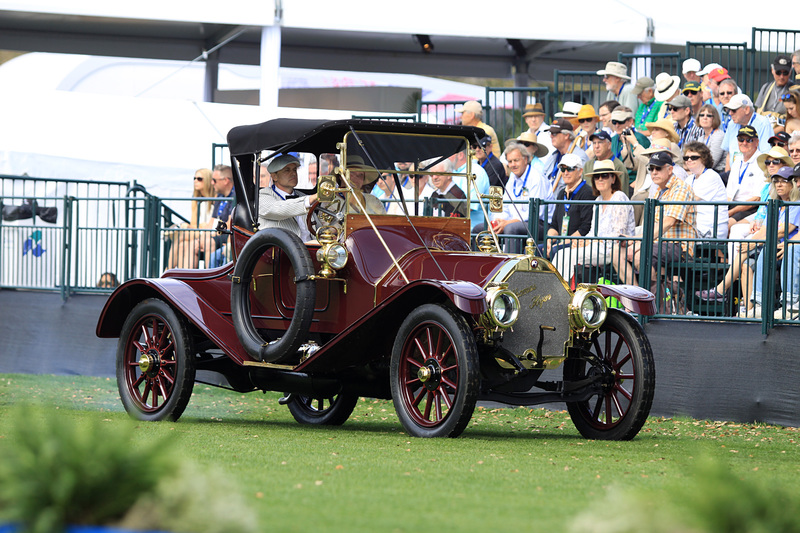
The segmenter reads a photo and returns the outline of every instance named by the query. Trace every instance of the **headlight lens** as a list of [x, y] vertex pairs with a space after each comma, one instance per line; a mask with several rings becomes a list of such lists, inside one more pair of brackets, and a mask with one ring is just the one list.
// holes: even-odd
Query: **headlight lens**
[[600, 293], [593, 289], [585, 287], [580, 287], [575, 293], [569, 307], [570, 321], [573, 327], [580, 329], [589, 328], [593, 329], [597, 328], [604, 322], [607, 312], [606, 302]]
[[517, 296], [511, 291], [507, 289], [490, 290], [487, 296], [489, 307], [488, 315], [490, 320], [493, 325], [506, 328], [511, 326], [518, 320], [520, 305]]
[[332, 268], [337, 270], [343, 268], [346, 264], [348, 259], [348, 255], [345, 247], [340, 244], [334, 244], [327, 246], [324, 250], [324, 262], [328, 264]]

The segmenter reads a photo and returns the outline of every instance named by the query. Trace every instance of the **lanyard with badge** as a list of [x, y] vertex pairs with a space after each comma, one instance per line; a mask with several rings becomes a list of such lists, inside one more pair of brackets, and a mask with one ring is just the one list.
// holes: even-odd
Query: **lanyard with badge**
[[[564, 207], [565, 214], [562, 219], [561, 230], [561, 236], [568, 236], [569, 219], [570, 221], [569, 212], [571, 204], [565, 202]], [[580, 190], [585, 184], [586, 182], [582, 180], [580, 184], [572, 193], [571, 198], [567, 198], [567, 194], [565, 191], [565, 198], [569, 200], [574, 199]]]
[[528, 165], [523, 181], [521, 189], [517, 192], [516, 183], [519, 179], [515, 180], [514, 184], [512, 185], [515, 198], [519, 199], [521, 194], [524, 198], [528, 196], [528, 191], [526, 187], [528, 177], [531, 169], [531, 165]]

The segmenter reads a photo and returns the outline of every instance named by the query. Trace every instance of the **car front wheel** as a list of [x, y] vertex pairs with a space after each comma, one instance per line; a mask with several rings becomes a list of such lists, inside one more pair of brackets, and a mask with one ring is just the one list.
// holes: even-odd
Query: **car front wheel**
[[400, 421], [409, 434], [416, 437], [456, 437], [465, 429], [475, 408], [479, 386], [479, 371], [478, 356], [474, 338], [464, 318], [448, 308], [438, 304], [426, 304], [415, 309], [406, 318], [399, 329], [393, 346], [390, 369], [392, 397]]
[[564, 365], [564, 381], [576, 381], [591, 377], [599, 377], [599, 391], [585, 401], [567, 402], [568, 411], [577, 429], [585, 438], [601, 440], [628, 440], [637, 435], [648, 417], [654, 396], [655, 380], [655, 367], [650, 344], [640, 324], [625, 312], [611, 309], [608, 313], [607, 319], [585, 348], [594, 357], [568, 358]]
[[141, 420], [155, 421], [164, 419], [177, 420], [186, 408], [192, 393], [195, 375], [190, 340], [185, 321], [166, 303], [159, 299], [147, 299], [135, 306], [124, 322], [117, 350], [116, 371], [118, 387], [123, 405], [131, 417]]

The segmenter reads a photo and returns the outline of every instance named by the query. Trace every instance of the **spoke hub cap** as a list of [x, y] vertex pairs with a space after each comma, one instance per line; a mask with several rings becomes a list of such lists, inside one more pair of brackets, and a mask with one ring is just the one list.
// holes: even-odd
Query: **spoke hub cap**
[[420, 380], [427, 389], [432, 391], [438, 389], [441, 381], [441, 367], [438, 361], [432, 358], [425, 361], [424, 365], [418, 370], [417, 375]]
[[159, 365], [159, 357], [157, 352], [153, 350], [149, 350], [148, 352], [143, 353], [138, 363], [140, 370], [144, 373], [151, 376], [157, 373]]

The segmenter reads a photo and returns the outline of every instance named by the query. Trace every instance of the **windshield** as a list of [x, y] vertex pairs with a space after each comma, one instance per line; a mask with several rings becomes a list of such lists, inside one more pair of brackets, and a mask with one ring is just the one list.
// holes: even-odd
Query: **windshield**
[[364, 208], [370, 215], [427, 216], [440, 216], [470, 218], [469, 200], [472, 194], [467, 178], [469, 153], [469, 147], [464, 137], [368, 132], [350, 132], [345, 137], [344, 163], [345, 174], [358, 199], [352, 198], [348, 203], [348, 213], [360, 213]]

